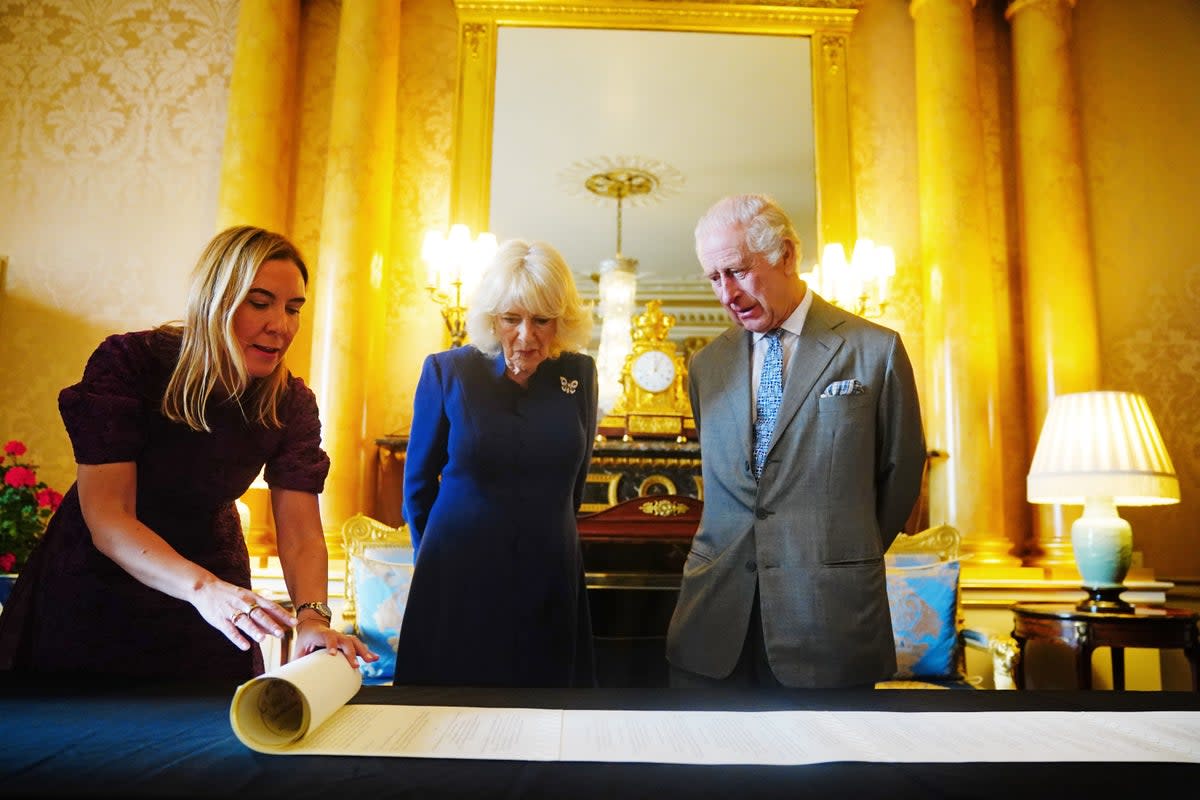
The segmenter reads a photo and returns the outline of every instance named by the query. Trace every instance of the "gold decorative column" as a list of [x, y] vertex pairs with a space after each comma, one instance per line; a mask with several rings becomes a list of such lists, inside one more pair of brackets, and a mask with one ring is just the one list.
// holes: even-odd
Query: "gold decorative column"
[[240, 4], [220, 179], [217, 221], [218, 231], [235, 224], [253, 224], [286, 234], [288, 229], [297, 120], [295, 96], [297, 83], [300, 7], [298, 0], [249, 0]]
[[314, 303], [312, 374], [321, 414], [323, 445], [333, 462], [322, 499], [322, 515], [331, 550], [337, 550], [336, 532], [347, 518], [368, 507], [367, 499], [373, 488], [375, 447], [366, 428], [369, 372], [379, 359], [384, 256], [388, 252], [401, 10], [394, 0], [357, 0], [341, 4], [318, 264], [314, 289], [310, 293]]
[[926, 372], [925, 413], [929, 448], [935, 452], [929, 471], [930, 524], [951, 523], [963, 533], [963, 547], [972, 557], [972, 566], [1016, 565], [1019, 561], [1009, 554], [1012, 544], [1004, 534], [1002, 483], [998, 421], [998, 345], [989, 242], [981, 108], [976, 72], [972, 0], [913, 0], [909, 8], [914, 21], [917, 103], [919, 190], [923, 266], [925, 270]]
[[[1058, 394], [1097, 389], [1101, 378], [1097, 311], [1084, 185], [1079, 112], [1071, 56], [1072, 0], [1014, 0], [1005, 11], [1012, 30], [1013, 74], [1019, 167], [1026, 324], [1025, 336], [1029, 393], [1029, 439], [1031, 455], [1051, 400]], [[1029, 562], [1048, 568], [1074, 565], [1069, 530], [1079, 508], [1067, 519], [1062, 506], [1037, 506], [1034, 511], [1034, 532], [1043, 551]]]

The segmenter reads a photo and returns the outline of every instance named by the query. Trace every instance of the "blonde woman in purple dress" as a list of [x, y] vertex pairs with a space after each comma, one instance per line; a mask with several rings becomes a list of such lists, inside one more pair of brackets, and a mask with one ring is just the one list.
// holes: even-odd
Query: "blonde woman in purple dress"
[[[209, 242], [195, 268], [183, 324], [107, 337], [89, 358], [80, 382], [61, 391], [58, 404], [77, 461], [77, 476], [16, 584], [0, 620], [0, 669], [48, 674], [75, 673], [96, 677], [247, 679], [264, 671], [260, 642], [295, 627], [295, 656], [322, 649], [345, 658], [349, 669], [377, 658], [359, 640], [331, 628], [326, 606], [328, 561], [318, 503], [330, 463], [320, 444], [320, 425], [314, 393], [285, 367], [284, 356], [299, 327], [309, 273], [298, 251], [286, 238], [260, 228], [241, 226], [224, 230]], [[251, 589], [248, 553], [234, 505], [262, 469], [270, 486], [281, 566], [296, 614]]]

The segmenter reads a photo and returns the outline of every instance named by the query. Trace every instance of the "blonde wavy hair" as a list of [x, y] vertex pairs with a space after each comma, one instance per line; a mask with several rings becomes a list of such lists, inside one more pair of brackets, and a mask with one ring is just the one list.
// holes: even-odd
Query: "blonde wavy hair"
[[233, 330], [234, 315], [245, 299], [262, 264], [271, 260], [288, 260], [297, 266], [307, 287], [308, 270], [297, 248], [282, 235], [257, 227], [242, 225], [228, 228], [215, 236], [204, 249], [194, 268], [183, 324], [166, 324], [159, 329], [181, 336], [180, 356], [168, 383], [161, 405], [164, 416], [198, 431], [210, 432], [206, 416], [210, 401], [230, 399], [238, 403], [247, 419], [275, 428], [282, 427], [278, 412], [287, 388], [288, 371], [282, 360], [270, 375], [256, 380], [249, 376], [242, 351]]
[[548, 347], [551, 359], [557, 357], [561, 352], [582, 350], [589, 344], [593, 323], [591, 309], [581, 300], [570, 268], [557, 250], [546, 242], [511, 239], [501, 244], [486, 269], [469, 303], [466, 326], [472, 344], [485, 354], [494, 355], [500, 352], [501, 345], [495, 329], [496, 316], [514, 309], [520, 309], [530, 314], [556, 319], [558, 323], [555, 337]]

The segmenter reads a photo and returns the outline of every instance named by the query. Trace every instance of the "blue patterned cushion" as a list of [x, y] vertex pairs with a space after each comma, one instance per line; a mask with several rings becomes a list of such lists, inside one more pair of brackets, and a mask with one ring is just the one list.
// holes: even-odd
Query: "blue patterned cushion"
[[385, 555], [389, 560], [360, 555], [352, 555], [350, 566], [353, 578], [356, 622], [355, 633], [373, 652], [380, 656], [378, 661], [363, 664], [361, 668], [364, 684], [390, 684], [394, 674], [397, 642], [413, 572], [412, 549], [390, 548], [384, 552], [371, 552], [370, 555]]
[[958, 592], [960, 565], [958, 560], [939, 561], [934, 557], [912, 556], [889, 556], [887, 560], [886, 581], [898, 662], [896, 678], [957, 679], [962, 677], [960, 670], [960, 646], [958, 634]]

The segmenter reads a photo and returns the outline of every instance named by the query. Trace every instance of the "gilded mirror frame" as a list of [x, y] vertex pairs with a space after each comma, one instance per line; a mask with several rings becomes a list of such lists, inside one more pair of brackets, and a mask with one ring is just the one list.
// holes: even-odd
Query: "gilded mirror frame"
[[498, 31], [503, 26], [615, 29], [752, 34], [810, 37], [812, 79], [818, 246], [835, 241], [855, 241], [856, 223], [849, 134], [846, 59], [848, 39], [856, 12], [851, 0], [808, 0], [785, 6], [643, 0], [562, 0], [558, 2], [524, 2], [520, 0], [455, 0], [458, 13], [459, 53], [451, 211], [452, 221], [467, 223], [474, 231], [490, 228], [491, 169]]

